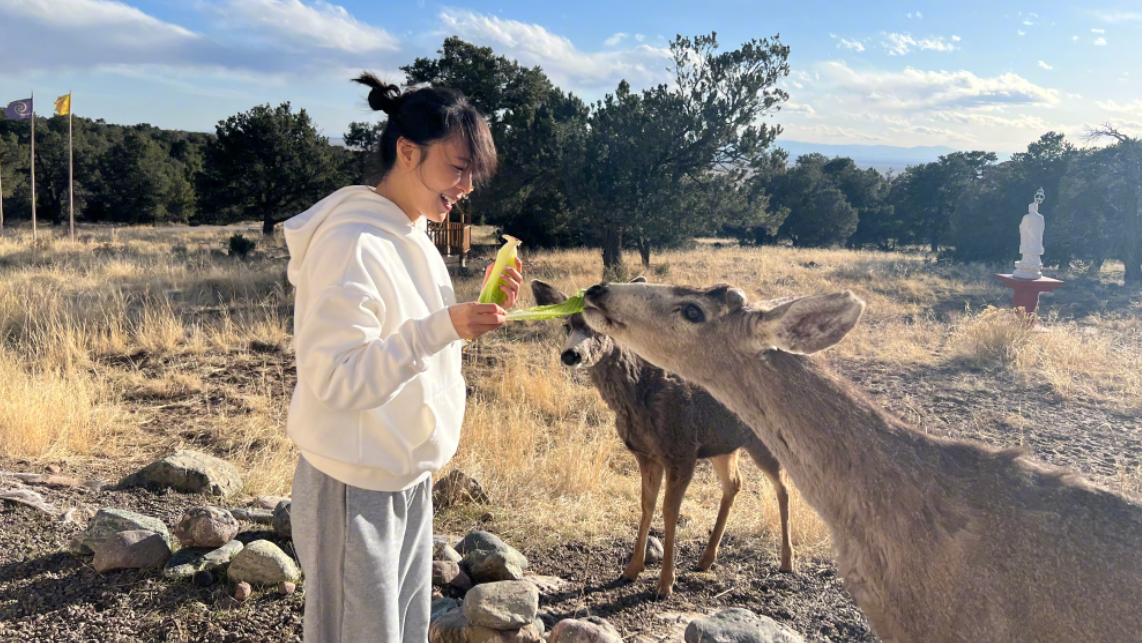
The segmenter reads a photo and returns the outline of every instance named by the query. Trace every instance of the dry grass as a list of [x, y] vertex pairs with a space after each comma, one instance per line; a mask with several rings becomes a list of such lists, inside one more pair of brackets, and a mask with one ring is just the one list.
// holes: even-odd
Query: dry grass
[[[250, 494], [288, 492], [297, 453], [283, 433], [292, 379], [289, 353], [292, 295], [284, 279], [286, 254], [280, 240], [262, 241], [250, 262], [231, 259], [223, 250], [230, 231], [83, 231], [82, 241], [48, 240], [35, 245], [20, 235], [0, 240], [0, 457], [41, 461], [67, 459], [77, 465], [117, 474], [178, 447], [201, 448], [238, 464]], [[919, 254], [700, 245], [697, 250], [656, 255], [650, 279], [699, 286], [721, 281], [734, 283], [756, 299], [851, 289], [870, 304], [864, 321], [833, 355], [905, 368], [956, 361], [1051, 385], [1061, 398], [1081, 396], [1126, 409], [1142, 410], [1140, 325], [1133, 316], [1108, 314], [1045, 322], [1039, 331], [1017, 325], [1001, 310], [971, 311], [1007, 296], [985, 267], [939, 265]], [[479, 478], [495, 500], [496, 530], [520, 543], [537, 544], [565, 538], [632, 537], [637, 518], [638, 468], [615, 435], [611, 414], [580, 373], [563, 368], [556, 357], [563, 337], [554, 323], [520, 323], [476, 343], [466, 354], [466, 374], [473, 388], [459, 451], [452, 464]], [[731, 517], [730, 532], [776, 542], [777, 510], [765, 478], [748, 462], [742, 466], [746, 484]], [[596, 252], [583, 250], [526, 254], [525, 273], [570, 292], [598, 281], [602, 269]], [[703, 464], [684, 503], [680, 537], [705, 539], [716, 514], [720, 490], [712, 470]], [[801, 554], [823, 554], [829, 545], [824, 527], [794, 493], [794, 540]], [[455, 280], [460, 300], [475, 299], [479, 284], [475, 277]], [[1122, 487], [1138, 487], [1142, 473], [1123, 471]], [[468, 508], [444, 518], [473, 518], [487, 508]]]

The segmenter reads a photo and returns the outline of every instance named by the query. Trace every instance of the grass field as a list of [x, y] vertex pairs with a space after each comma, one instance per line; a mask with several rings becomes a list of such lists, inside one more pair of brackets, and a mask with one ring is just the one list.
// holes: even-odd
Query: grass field
[[[91, 228], [73, 242], [43, 234], [36, 244], [21, 232], [0, 239], [0, 458], [32, 467], [58, 461], [109, 479], [182, 446], [227, 458], [241, 468], [249, 495], [288, 493], [296, 454], [283, 429], [294, 378], [290, 341], [292, 294], [284, 275], [288, 255], [279, 237], [263, 241], [247, 261], [226, 256], [227, 231]], [[1082, 400], [1131, 418], [1142, 413], [1142, 326], [1138, 294], [1120, 287], [1121, 266], [1108, 265], [1097, 277], [1057, 274], [1069, 284], [1043, 301], [1046, 318], [1037, 329], [1028, 328], [1000, 308], [1010, 296], [992, 276], [995, 267], [934, 262], [924, 254], [738, 247], [703, 243], [695, 250], [655, 254], [648, 278], [695, 286], [729, 281], [757, 299], [852, 289], [869, 304], [865, 319], [827, 359], [911, 372], [954, 366], [976, 381], [998, 378], [1044, 389], [1055, 401]], [[478, 478], [492, 495], [497, 532], [514, 541], [538, 545], [560, 539], [632, 538], [637, 518], [638, 468], [615, 435], [611, 414], [582, 374], [564, 369], [557, 358], [563, 335], [555, 322], [517, 323], [476, 343], [466, 354], [466, 375], [472, 388], [460, 451], [451, 464]], [[524, 252], [525, 277], [545, 279], [567, 292], [598, 282], [602, 267], [597, 251]], [[776, 508], [762, 474], [745, 464], [746, 487], [731, 515], [729, 533], [775, 541]], [[716, 514], [719, 490], [711, 468], [702, 466], [683, 507], [681, 539], [705, 538]], [[794, 536], [800, 554], [826, 553], [829, 539], [815, 516], [794, 497]], [[480, 283], [474, 278], [456, 278], [460, 301], [474, 299]], [[470, 507], [443, 514], [442, 521], [474, 519], [490, 507]], [[1102, 482], [1135, 488], [1139, 475], [1129, 470]]]

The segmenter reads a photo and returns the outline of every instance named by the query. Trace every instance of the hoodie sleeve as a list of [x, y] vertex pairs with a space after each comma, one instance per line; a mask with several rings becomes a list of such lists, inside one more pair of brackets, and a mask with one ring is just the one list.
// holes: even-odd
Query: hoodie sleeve
[[459, 338], [446, 307], [421, 319], [408, 319], [386, 338], [381, 338], [385, 303], [357, 284], [326, 287], [309, 305], [309, 312], [294, 337], [299, 374], [304, 373], [305, 382], [324, 405], [336, 411], [361, 410], [379, 407], [394, 398], [408, 382], [428, 368], [426, 358], [438, 353]]

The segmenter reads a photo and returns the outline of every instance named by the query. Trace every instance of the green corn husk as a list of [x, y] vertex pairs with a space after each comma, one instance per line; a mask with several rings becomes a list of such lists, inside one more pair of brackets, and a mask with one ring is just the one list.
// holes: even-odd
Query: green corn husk
[[540, 306], [512, 311], [507, 314], [507, 319], [511, 321], [530, 320], [542, 320], [566, 317], [583, 311], [586, 289], [581, 289], [575, 295], [560, 303]]
[[510, 235], [503, 235], [507, 241], [498, 252], [494, 265], [482, 289], [478, 299], [478, 303], [493, 303], [501, 305], [505, 302], [507, 295], [500, 288], [504, 269], [508, 266], [514, 267], [518, 253], [518, 247], [522, 241]]

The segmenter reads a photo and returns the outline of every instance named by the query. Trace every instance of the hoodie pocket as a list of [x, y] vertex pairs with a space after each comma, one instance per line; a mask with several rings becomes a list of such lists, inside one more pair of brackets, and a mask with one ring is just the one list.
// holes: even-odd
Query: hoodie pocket
[[456, 380], [438, 392], [426, 401], [426, 406], [434, 418], [434, 430], [427, 440], [414, 450], [414, 466], [436, 470], [440, 468], [456, 453], [465, 409], [466, 385], [462, 377]]

